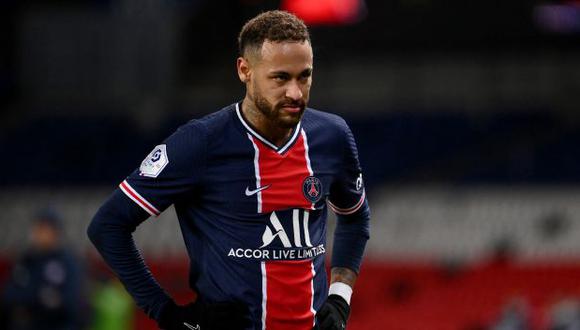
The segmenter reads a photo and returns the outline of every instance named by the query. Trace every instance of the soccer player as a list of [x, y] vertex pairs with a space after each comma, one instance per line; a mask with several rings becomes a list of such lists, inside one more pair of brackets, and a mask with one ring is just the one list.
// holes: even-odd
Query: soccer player
[[[225, 329], [308, 330], [345, 329], [350, 310], [349, 303], [369, 233], [369, 212], [354, 138], [345, 121], [338, 116], [307, 108], [313, 72], [313, 54], [307, 27], [294, 15], [281, 11], [271, 11], [260, 14], [246, 23], [239, 36], [238, 76], [246, 86], [246, 98], [203, 118], [190, 121], [154, 149], [101, 207], [88, 229], [89, 237], [141, 308], [164, 329]], [[139, 224], [150, 216], [157, 216], [173, 203], [190, 259], [190, 285], [199, 294], [196, 302], [178, 307], [153, 278], [134, 244], [131, 234]], [[325, 269], [327, 205], [338, 215], [331, 265], [330, 288]]]

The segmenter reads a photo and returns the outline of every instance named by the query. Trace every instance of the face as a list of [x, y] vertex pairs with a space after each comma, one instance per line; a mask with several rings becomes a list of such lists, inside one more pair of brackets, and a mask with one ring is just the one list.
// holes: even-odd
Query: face
[[57, 244], [58, 240], [58, 233], [56, 229], [49, 225], [40, 222], [33, 225], [30, 232], [30, 237], [31, 243], [33, 247], [39, 250], [45, 250], [49, 249]]
[[246, 82], [248, 98], [263, 117], [271, 125], [281, 128], [292, 128], [299, 122], [303, 114], [309, 98], [309, 93], [312, 81], [313, 59], [312, 49], [309, 42], [276, 42], [264, 41], [259, 56], [251, 56], [247, 59], [243, 58], [238, 59], [238, 72], [242, 81]]

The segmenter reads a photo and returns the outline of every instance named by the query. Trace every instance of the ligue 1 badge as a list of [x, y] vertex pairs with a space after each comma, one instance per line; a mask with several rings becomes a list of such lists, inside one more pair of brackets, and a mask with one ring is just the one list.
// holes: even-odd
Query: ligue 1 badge
[[319, 201], [322, 195], [322, 185], [321, 181], [317, 178], [313, 176], [308, 176], [310, 177], [305, 178], [303, 182], [303, 193], [306, 199], [313, 203]]
[[145, 158], [141, 164], [140, 169], [140, 175], [148, 177], [156, 178], [167, 165], [169, 161], [165, 144], [162, 144], [155, 147], [151, 153]]

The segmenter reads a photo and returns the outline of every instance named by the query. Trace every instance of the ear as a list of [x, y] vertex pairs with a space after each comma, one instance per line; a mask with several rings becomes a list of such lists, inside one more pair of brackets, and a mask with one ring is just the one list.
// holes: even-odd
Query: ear
[[243, 83], [247, 83], [250, 80], [251, 76], [251, 71], [250, 64], [247, 59], [246, 59], [242, 57], [238, 57], [237, 62], [237, 70], [239, 78]]

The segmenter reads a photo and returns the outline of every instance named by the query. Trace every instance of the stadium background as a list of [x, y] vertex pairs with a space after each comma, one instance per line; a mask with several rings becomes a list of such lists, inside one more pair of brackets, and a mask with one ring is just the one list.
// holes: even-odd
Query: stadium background
[[[580, 314], [580, 77], [580, 1], [436, 1], [424, 0], [324, 1], [91, 0], [11, 1], [0, 2], [0, 226], [0, 288], [9, 274], [15, 258], [26, 246], [26, 229], [37, 209], [50, 206], [61, 212], [70, 248], [81, 257], [87, 271], [87, 293], [90, 297], [94, 281], [108, 274], [86, 238], [85, 230], [94, 212], [114, 187], [136, 166], [155, 144], [188, 119], [198, 117], [243, 98], [243, 88], [235, 75], [236, 35], [244, 21], [261, 11], [281, 7], [293, 10], [310, 22], [315, 55], [315, 74], [310, 106], [339, 113], [349, 121], [358, 143], [372, 210], [372, 237], [354, 296], [350, 330], [383, 329], [413, 330], [516, 329], [514, 320], [526, 320], [528, 329], [550, 329], [560, 319], [576, 320]], [[187, 291], [185, 250], [171, 209], [159, 218], [145, 223], [136, 232], [137, 242], [156, 276], [183, 303], [192, 296]], [[141, 312], [135, 310], [134, 329], [154, 328]]]

